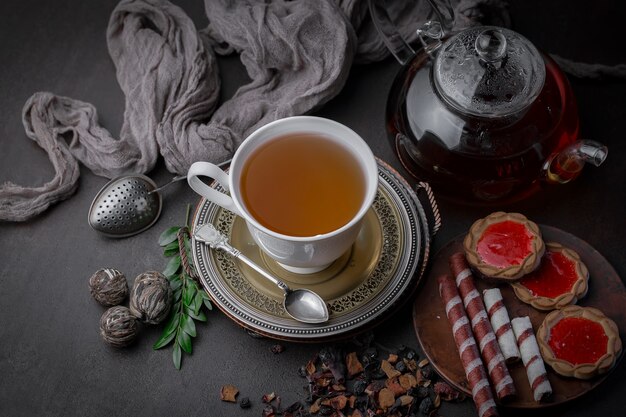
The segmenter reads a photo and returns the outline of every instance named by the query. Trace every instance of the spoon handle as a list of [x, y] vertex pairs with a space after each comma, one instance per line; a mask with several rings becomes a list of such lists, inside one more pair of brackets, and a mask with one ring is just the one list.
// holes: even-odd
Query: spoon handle
[[233, 252], [228, 251], [236, 258], [240, 260], [249, 266], [257, 272], [278, 286], [282, 290], [287, 294], [290, 290], [288, 286], [285, 283], [271, 275], [243, 254], [238, 250], [231, 247], [233, 250]]
[[205, 243], [214, 249], [220, 249], [243, 262], [249, 266], [264, 277], [272, 282], [284, 291], [285, 295], [291, 292], [289, 288], [285, 283], [268, 273], [254, 262], [228, 243], [227, 237], [216, 229], [211, 223], [207, 223], [200, 226], [195, 230], [193, 235], [195, 239]]

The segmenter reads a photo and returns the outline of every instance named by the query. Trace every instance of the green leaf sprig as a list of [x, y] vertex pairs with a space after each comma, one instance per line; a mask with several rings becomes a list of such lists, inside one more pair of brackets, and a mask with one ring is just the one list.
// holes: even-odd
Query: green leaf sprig
[[[206, 322], [207, 318], [205, 310], [213, 310], [209, 297], [203, 289], [199, 288], [198, 284], [185, 270], [182, 264], [181, 253], [184, 251], [188, 259], [192, 259], [190, 239], [188, 233], [182, 233], [183, 247], [181, 249], [178, 237], [182, 227], [176, 226], [167, 229], [160, 235], [158, 243], [163, 248], [164, 256], [170, 258], [163, 272], [168, 279], [173, 292], [173, 303], [170, 315], [161, 336], [153, 345], [153, 349], [160, 349], [173, 342], [173, 362], [175, 367], [180, 370], [182, 359], [182, 351], [192, 355], [192, 340], [197, 334], [195, 321]], [[188, 227], [190, 206], [187, 206], [187, 213], [184, 227]], [[188, 265], [193, 269], [194, 265]]]

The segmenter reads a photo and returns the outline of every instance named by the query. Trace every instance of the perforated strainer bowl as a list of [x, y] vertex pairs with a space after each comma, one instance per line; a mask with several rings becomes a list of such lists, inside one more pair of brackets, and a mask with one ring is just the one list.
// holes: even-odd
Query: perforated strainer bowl
[[143, 175], [133, 175], [114, 179], [107, 183], [95, 197], [90, 207], [88, 219], [89, 225], [97, 231], [107, 236], [119, 238], [126, 237], [142, 232], [154, 224], [160, 215], [162, 207], [162, 199], [158, 192], [149, 193], [157, 188], [155, 183], [149, 178]]

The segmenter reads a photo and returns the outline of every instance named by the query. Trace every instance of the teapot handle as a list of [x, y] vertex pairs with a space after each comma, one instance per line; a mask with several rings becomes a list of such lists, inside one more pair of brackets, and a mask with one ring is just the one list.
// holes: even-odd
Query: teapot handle
[[[387, 11], [385, 0], [368, 0], [368, 6], [372, 20], [378, 32], [381, 36], [386, 46], [401, 65], [405, 65], [416, 53], [413, 49], [400, 34], [392, 21]], [[451, 29], [454, 21], [454, 13], [449, 0], [428, 0], [432, 8], [435, 13], [444, 33], [448, 33]]]

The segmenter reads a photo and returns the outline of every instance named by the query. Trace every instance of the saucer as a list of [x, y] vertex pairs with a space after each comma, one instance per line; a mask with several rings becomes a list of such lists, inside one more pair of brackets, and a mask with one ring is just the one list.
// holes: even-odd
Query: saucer
[[283, 292], [251, 268], [222, 251], [211, 250], [208, 246], [192, 239], [193, 260], [203, 286], [215, 304], [230, 318], [246, 329], [267, 337], [296, 341], [317, 341], [342, 337], [356, 332], [376, 323], [386, 316], [416, 287], [423, 274], [429, 253], [429, 228], [423, 206], [410, 186], [390, 167], [379, 159], [379, 186], [373, 205], [365, 216], [362, 228], [353, 246], [325, 270], [311, 274], [296, 274], [286, 270], [260, 250], [252, 238], [243, 219], [203, 198], [198, 204], [193, 219], [194, 228], [201, 224], [212, 223], [219, 231], [228, 236], [230, 243], [253, 261], [294, 289], [305, 287], [317, 292], [327, 303], [330, 314], [329, 321], [319, 324], [300, 323], [289, 317], [282, 306]]

